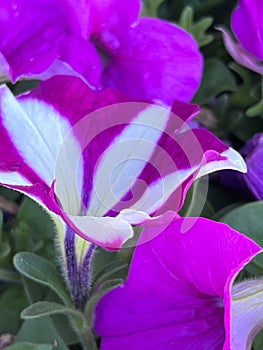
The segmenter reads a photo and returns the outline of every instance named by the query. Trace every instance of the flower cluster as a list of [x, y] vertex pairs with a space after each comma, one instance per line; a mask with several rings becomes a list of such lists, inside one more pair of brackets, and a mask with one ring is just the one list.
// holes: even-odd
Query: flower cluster
[[[262, 281], [258, 279], [234, 284], [234, 280], [246, 264], [263, 249], [258, 244], [225, 224], [199, 217], [181, 217], [180, 213], [191, 185], [198, 179], [214, 172], [228, 169], [241, 172], [249, 187], [258, 199], [262, 199], [262, 134], [258, 134], [241, 152], [246, 158], [247, 166], [240, 153], [223, 142], [208, 129], [196, 127], [191, 121], [200, 113], [200, 106], [190, 102], [202, 81], [203, 57], [193, 36], [177, 26], [160, 19], [139, 17], [141, 1], [55, 0], [6, 0], [0, 2], [0, 67], [1, 81], [10, 83], [0, 85], [0, 185], [19, 191], [37, 202], [52, 218], [56, 231], [64, 275], [75, 309], [71, 313], [76, 316], [86, 309], [92, 293], [92, 267], [97, 246], [114, 254], [124, 246], [134, 244], [134, 227], [139, 228], [140, 233], [131, 262], [127, 280], [100, 299], [92, 317], [92, 327], [101, 338], [101, 349], [109, 350], [178, 349], [250, 349], [255, 335], [262, 327]], [[234, 43], [227, 32], [223, 30], [226, 47], [237, 62], [261, 74], [263, 69], [259, 61], [263, 59], [261, 1], [254, 1], [252, 8], [247, 0], [240, 0], [239, 6], [233, 13], [232, 26], [239, 43]], [[17, 96], [12, 92], [12, 84], [22, 80], [38, 79], [38, 87]], [[247, 23], [246, 27], [239, 24], [243, 21]]]

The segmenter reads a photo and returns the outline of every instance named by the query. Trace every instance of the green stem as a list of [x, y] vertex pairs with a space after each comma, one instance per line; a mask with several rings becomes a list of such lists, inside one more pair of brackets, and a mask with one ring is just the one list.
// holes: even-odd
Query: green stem
[[23, 276], [21, 276], [22, 283], [24, 288], [25, 293], [28, 300], [29, 304], [33, 304], [34, 302], [34, 301], [30, 292], [29, 287], [28, 289], [28, 284], [25, 277]]
[[79, 330], [79, 335], [83, 348], [83, 350], [98, 350], [91, 328], [84, 328], [86, 329]]

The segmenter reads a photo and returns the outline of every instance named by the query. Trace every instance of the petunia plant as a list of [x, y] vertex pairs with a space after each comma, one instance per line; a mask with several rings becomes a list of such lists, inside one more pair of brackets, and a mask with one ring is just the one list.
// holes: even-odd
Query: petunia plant
[[[231, 0], [176, 1], [64, 0], [0, 0], [0, 293], [0, 350], [76, 350], [161, 349], [262, 350], [263, 260], [261, 253], [263, 244], [262, 217], [263, 213], [261, 169], [262, 101], [261, 1]], [[218, 27], [223, 28], [224, 47]], [[252, 194], [240, 183], [245, 180]], [[228, 34], [231, 27], [237, 42]]]

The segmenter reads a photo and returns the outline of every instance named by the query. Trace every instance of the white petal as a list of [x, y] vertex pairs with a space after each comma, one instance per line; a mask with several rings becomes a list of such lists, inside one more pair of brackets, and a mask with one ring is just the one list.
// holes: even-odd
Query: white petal
[[207, 175], [213, 172], [221, 170], [234, 170], [239, 171], [243, 173], [246, 173], [247, 169], [246, 164], [242, 157], [238, 152], [231, 148], [229, 148], [229, 149], [221, 153], [221, 157], [222, 155], [228, 159], [222, 160], [216, 160], [206, 164], [202, 166], [198, 174], [197, 178], [201, 177], [202, 176]]
[[169, 111], [157, 106], [149, 106], [139, 113], [137, 117], [131, 122], [113, 142], [107, 150], [103, 154], [99, 162], [95, 175], [93, 192], [88, 212], [90, 215], [102, 216], [116, 204], [129, 190], [143, 169], [145, 165], [150, 158], [156, 146], [156, 144], [160, 138], [169, 118]]
[[[175, 173], [170, 174], [158, 180], [149, 186], [142, 196], [139, 201], [134, 204], [131, 209], [142, 211], [151, 214], [162, 206], [167, 200], [170, 196], [196, 169], [192, 168], [183, 170], [179, 170]], [[174, 208], [175, 210], [179, 208]]]
[[32, 185], [32, 183], [28, 181], [28, 180], [18, 173], [16, 172], [0, 172], [0, 183], [2, 183], [6, 185], [15, 185], [24, 186], [28, 186]]
[[82, 188], [82, 165], [81, 150], [76, 139], [71, 134], [65, 145], [65, 137], [71, 129], [69, 121], [58, 113], [58, 112], [53, 106], [35, 98], [24, 98], [18, 101], [15, 98], [7, 88], [2, 86], [3, 92], [1, 102], [3, 124], [19, 153], [25, 161], [40, 177], [49, 187], [55, 179], [57, 180], [56, 187], [56, 192], [64, 209], [74, 214], [79, 213], [81, 204], [79, 189]]
[[77, 216], [67, 215], [68, 224], [83, 238], [101, 246], [111, 249], [119, 249], [123, 243], [133, 236], [133, 230], [130, 224], [126, 221], [121, 219], [110, 217], [101, 217], [81, 216]]

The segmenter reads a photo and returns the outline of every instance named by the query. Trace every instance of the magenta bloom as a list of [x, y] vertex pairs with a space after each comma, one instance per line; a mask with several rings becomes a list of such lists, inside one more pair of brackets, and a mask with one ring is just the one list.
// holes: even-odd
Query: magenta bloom
[[249, 140], [246, 144], [240, 151], [245, 158], [247, 166], [247, 174], [242, 174], [248, 187], [250, 190], [258, 200], [263, 200], [263, 133], [257, 133], [253, 138]]
[[181, 208], [188, 188], [197, 177], [222, 169], [232, 169], [244, 172], [246, 167], [242, 158], [238, 153], [224, 144], [211, 133], [204, 129], [191, 129], [185, 124], [199, 112], [198, 106], [175, 102], [172, 108], [177, 117], [167, 109], [156, 105], [133, 101], [115, 90], [107, 89], [95, 94], [79, 78], [59, 76], [42, 83], [37, 89], [16, 99], [5, 85], [0, 87], [0, 183], [27, 193], [61, 218], [72, 230], [85, 239], [109, 248], [118, 248], [133, 235], [132, 225], [139, 224], [170, 210], [177, 211]]
[[239, 5], [232, 15], [232, 29], [239, 43], [234, 42], [230, 35], [225, 31], [223, 29], [223, 36], [226, 48], [234, 59], [240, 64], [262, 75], [263, 73], [263, 67], [262, 63], [263, 57], [263, 23], [262, 18], [263, 8], [263, 4], [261, 0], [239, 0]]
[[[250, 304], [244, 297], [242, 283], [234, 292], [233, 282], [239, 271], [258, 253], [262, 250], [256, 243], [226, 225], [201, 218], [181, 218], [173, 222], [161, 234], [150, 241], [137, 247], [131, 264], [129, 276], [125, 284], [111, 291], [102, 298], [96, 309], [95, 328], [98, 334], [102, 336], [101, 350], [142, 350], [146, 349], [157, 350], [199, 349], [220, 350], [236, 349], [241, 350], [250, 349], [251, 344], [250, 333], [255, 330], [257, 322], [256, 318], [262, 319], [262, 307], [259, 313], [257, 311], [259, 300], [255, 302], [254, 313], [249, 314]], [[160, 228], [155, 226], [145, 228], [142, 235], [155, 236], [156, 229], [160, 232]]]
[[99, 89], [107, 87], [114, 87], [136, 98], [159, 100], [166, 104], [172, 104], [173, 100], [189, 101], [197, 90], [201, 79], [202, 69], [202, 58], [196, 42], [188, 33], [174, 25], [161, 20], [148, 18], [138, 18], [141, 4], [139, 0], [124, 1], [116, 0], [103, 1], [93, 0], [37, 0], [33, 1], [21, 0], [5, 0], [0, 3], [0, 74], [9, 75], [14, 82], [21, 77], [27, 77], [45, 79], [54, 75], [67, 74], [79, 76], [93, 89]]

